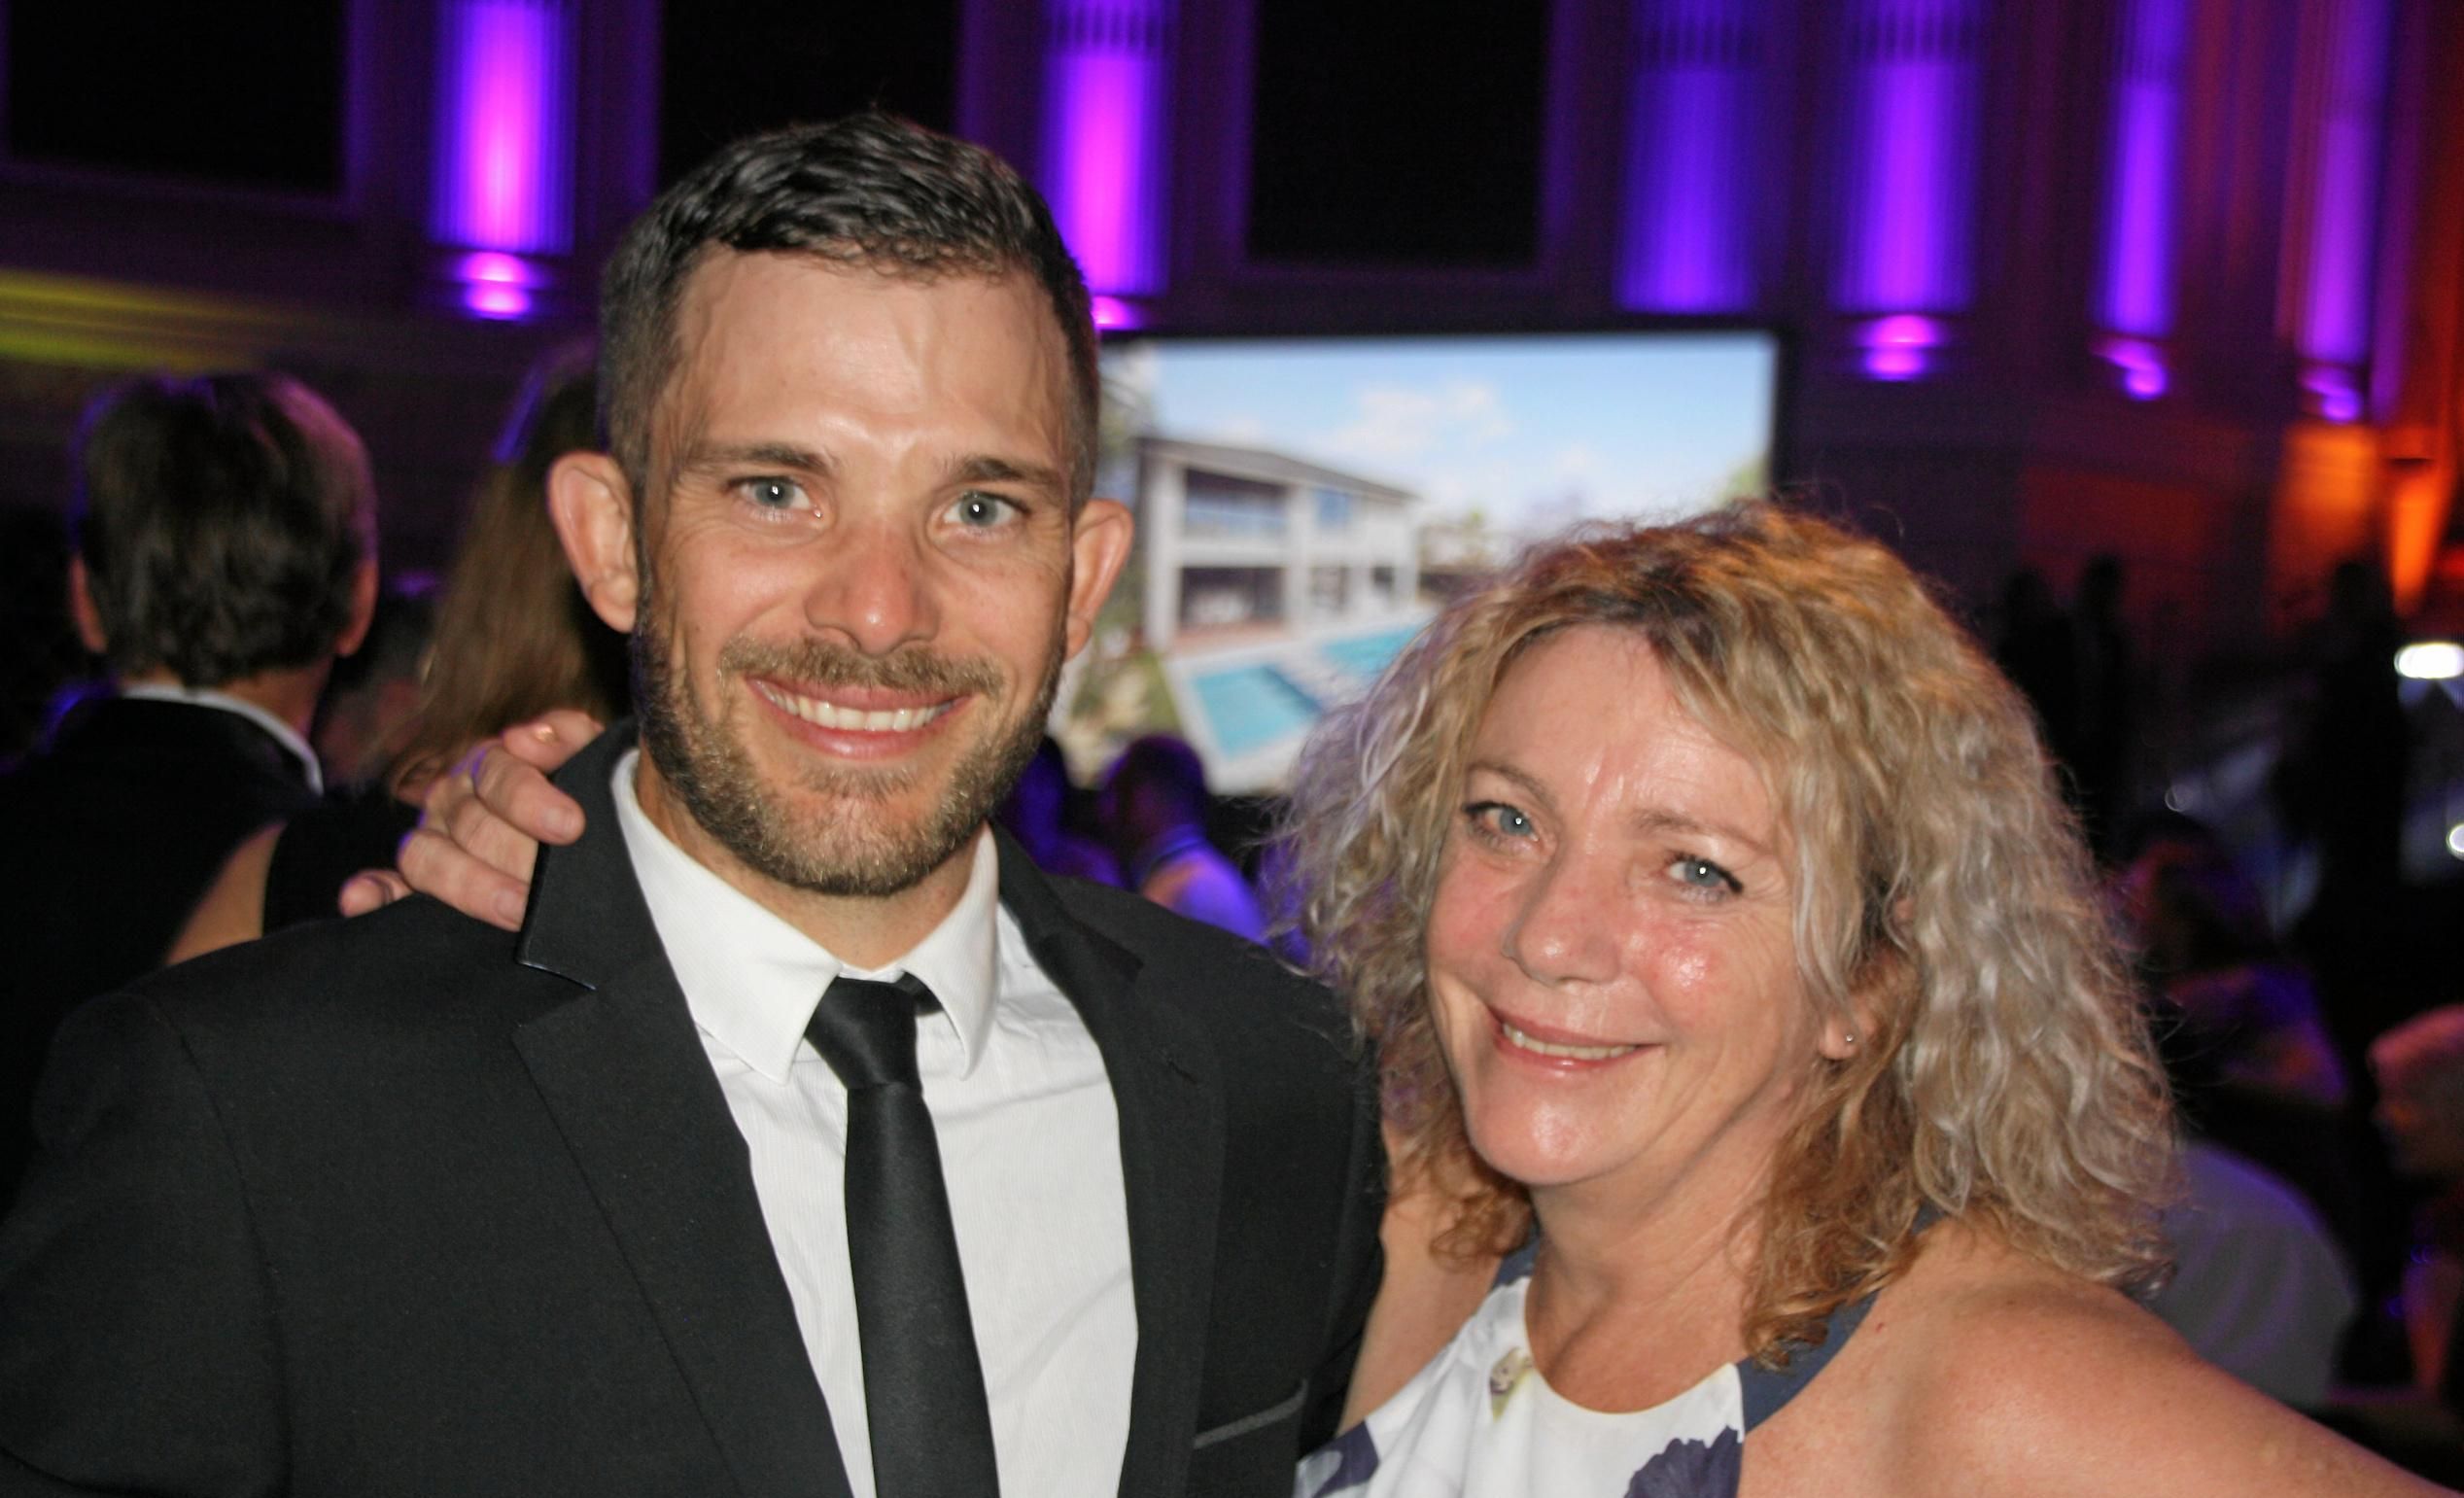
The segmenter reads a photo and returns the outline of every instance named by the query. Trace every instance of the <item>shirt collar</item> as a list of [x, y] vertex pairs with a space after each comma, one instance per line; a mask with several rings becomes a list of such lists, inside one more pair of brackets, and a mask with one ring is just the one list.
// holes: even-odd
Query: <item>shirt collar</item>
[[998, 984], [998, 852], [989, 828], [977, 836], [968, 883], [953, 910], [908, 953], [878, 970], [852, 967], [718, 876], [667, 837], [642, 809], [634, 786], [639, 749], [621, 755], [613, 772], [613, 800], [629, 854], [666, 952], [697, 1024], [770, 1081], [785, 1082], [812, 1013], [830, 982], [842, 975], [884, 980], [910, 972], [931, 990], [963, 1051], [962, 1072], [973, 1072], [989, 1040]]
[[258, 705], [218, 690], [192, 687], [174, 682], [122, 685], [118, 692], [122, 699], [177, 702], [237, 714], [262, 729], [300, 763], [310, 789], [321, 796], [325, 788], [321, 766], [313, 748], [292, 725]]

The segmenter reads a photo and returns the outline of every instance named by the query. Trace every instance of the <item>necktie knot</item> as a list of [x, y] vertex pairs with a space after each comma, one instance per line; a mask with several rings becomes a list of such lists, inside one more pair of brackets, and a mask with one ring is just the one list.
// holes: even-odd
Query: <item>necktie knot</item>
[[842, 976], [831, 983], [808, 1023], [807, 1038], [850, 1092], [893, 1084], [920, 1085], [916, 1049], [916, 1024], [919, 1007], [934, 1003], [928, 991], [910, 975], [888, 983]]

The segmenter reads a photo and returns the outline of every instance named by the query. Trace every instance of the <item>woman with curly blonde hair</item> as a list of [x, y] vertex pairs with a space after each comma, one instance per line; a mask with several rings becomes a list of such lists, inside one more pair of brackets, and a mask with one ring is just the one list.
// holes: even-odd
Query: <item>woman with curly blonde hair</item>
[[1346, 995], [1385, 1067], [1396, 1186], [1386, 1284], [1355, 1381], [1351, 1429], [1301, 1469], [1301, 1494], [1392, 1494], [2420, 1491], [2410, 1479], [2208, 1368], [2121, 1293], [2161, 1270], [2156, 1210], [2173, 1170], [2166, 1091], [2105, 924], [2088, 857], [2053, 785], [2023, 701], [1886, 549], [1773, 505], [1752, 503], [1675, 526], [1594, 530], [1535, 550], [1501, 580], [1451, 605], [1364, 698], [1320, 726], [1297, 774], [1284, 849], [1300, 922], [1322, 977]]

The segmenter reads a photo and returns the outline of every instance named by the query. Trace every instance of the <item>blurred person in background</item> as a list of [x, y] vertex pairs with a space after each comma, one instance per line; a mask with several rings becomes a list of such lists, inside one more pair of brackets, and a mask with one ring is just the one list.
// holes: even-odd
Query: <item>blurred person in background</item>
[[1123, 883], [1117, 862], [1105, 848], [1072, 829], [1070, 812], [1076, 789], [1069, 777], [1065, 756], [1058, 743], [1047, 733], [995, 816], [1045, 872], [1119, 887]]
[[367, 635], [357, 651], [337, 662], [316, 713], [309, 739], [325, 771], [328, 795], [355, 793], [382, 777], [419, 706], [423, 676], [436, 626], [433, 579], [388, 579], [383, 582]]
[[337, 890], [357, 871], [392, 860], [396, 844], [417, 823], [419, 796], [474, 744], [553, 709], [574, 709], [602, 722], [622, 714], [627, 698], [625, 641], [591, 612], [567, 564], [545, 504], [546, 474], [559, 456], [595, 446], [595, 386], [590, 350], [561, 350], [532, 372], [496, 448], [496, 464], [479, 489], [441, 604], [413, 710], [393, 731], [395, 741], [374, 784], [252, 837], [233, 854], [173, 945], [169, 958], [177, 961], [300, 922], [334, 916]]
[[1158, 904], [1255, 941], [1264, 940], [1266, 923], [1259, 898], [1237, 866], [1210, 842], [1205, 832], [1209, 796], [1203, 766], [1194, 749], [1176, 736], [1158, 734], [1133, 740], [1114, 763], [1100, 797], [1098, 814], [1129, 887]]
[[2136, 940], [2142, 971], [2159, 1006], [2158, 1032], [2198, 1063], [2184, 1069], [2200, 1078], [2201, 1090], [2323, 1115], [2344, 1105], [2347, 1082], [2322, 1017], [2319, 995], [2305, 968], [2278, 943], [2258, 889], [2214, 833], [2193, 819], [2169, 812], [2150, 821], [2138, 837], [2139, 850], [2114, 882], [2122, 915]]
[[2457, 1358], [2458, 1312], [2464, 1308], [2464, 1005], [2448, 1005], [2426, 1012], [2389, 1030], [2372, 1045], [2368, 1059], [2380, 1095], [2374, 1115], [2387, 1142], [2396, 1170], [2430, 1193], [2416, 1218], [2413, 1248], [2400, 1286], [2403, 1316], [2416, 1385], [2451, 1410], [2464, 1413], [2464, 1359]]
[[52, 1029], [74, 1004], [154, 968], [230, 849], [263, 822], [316, 806], [323, 773], [305, 735], [334, 659], [355, 649], [367, 630], [377, 592], [373, 479], [361, 438], [322, 398], [278, 373], [141, 378], [103, 397], [76, 436], [76, 544], [68, 581], [72, 612], [87, 646], [104, 658], [113, 688], [74, 707], [41, 747], [0, 781], [0, 909], [11, 925], [0, 1017], [0, 1192], [16, 1180], [24, 1154], [30, 1087]]

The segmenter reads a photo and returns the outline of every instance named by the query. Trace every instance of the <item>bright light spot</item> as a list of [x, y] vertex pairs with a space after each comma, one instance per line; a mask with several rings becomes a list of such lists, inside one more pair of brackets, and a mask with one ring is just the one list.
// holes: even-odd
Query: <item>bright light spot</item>
[[1864, 363], [1868, 375], [1881, 380], [1908, 380], [1923, 373], [1928, 363], [1926, 351], [1943, 343], [1943, 328], [1935, 319], [1916, 314], [1897, 314], [1877, 319], [1861, 329], [1858, 340], [1865, 350]]
[[2434, 641], [2410, 644], [2398, 650], [2394, 662], [2397, 673], [2405, 678], [2421, 680], [2450, 680], [2464, 676], [2464, 646], [2453, 642]]
[[521, 258], [501, 252], [481, 251], [463, 256], [457, 266], [457, 277], [467, 283], [523, 287], [537, 286], [539, 278], [536, 270]]
[[2302, 384], [2314, 397], [2317, 413], [2326, 420], [2342, 423], [2357, 420], [2362, 414], [2363, 404], [2362, 396], [2351, 371], [2336, 366], [2312, 365], [2302, 375]]
[[1106, 296], [1096, 296], [1092, 298], [1092, 314], [1094, 325], [1099, 329], [1118, 330], [1132, 330], [1141, 327], [1144, 321], [1142, 314], [1134, 304], [1118, 297]]
[[495, 319], [517, 319], [529, 314], [533, 300], [527, 291], [518, 286], [493, 282], [481, 282], [467, 286], [463, 299], [467, 308], [479, 316]]
[[2123, 389], [2134, 400], [2152, 400], [2164, 395], [2169, 387], [2169, 374], [2164, 352], [2158, 345], [2137, 338], [2108, 337], [2098, 343], [2097, 351], [2120, 375]]
[[2458, 824], [2450, 827], [2446, 840], [2446, 846], [2450, 854], [2460, 859], [2464, 859], [2464, 824]]

